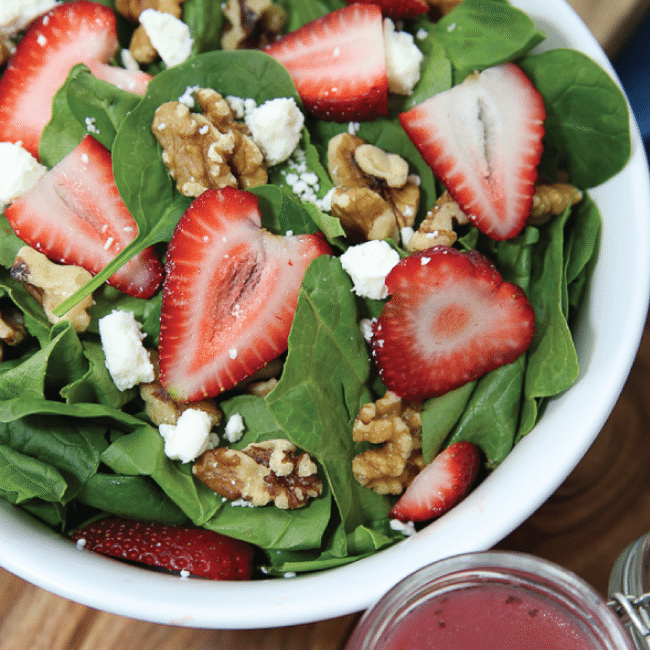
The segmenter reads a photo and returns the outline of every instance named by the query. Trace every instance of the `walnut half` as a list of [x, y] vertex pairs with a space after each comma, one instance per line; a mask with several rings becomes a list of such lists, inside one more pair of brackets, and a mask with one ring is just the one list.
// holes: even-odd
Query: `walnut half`
[[419, 207], [420, 193], [418, 185], [408, 174], [408, 163], [399, 155], [386, 152], [376, 146], [368, 144], [360, 137], [347, 133], [340, 133], [328, 142], [328, 172], [336, 186], [332, 194], [332, 213], [339, 219], [349, 238], [354, 242], [390, 238], [399, 242], [399, 229], [413, 225]]
[[352, 470], [355, 477], [360, 484], [373, 489], [380, 494], [401, 494], [424, 466], [424, 462], [421, 451], [421, 405], [404, 401], [392, 391], [387, 391], [385, 395], [374, 403], [365, 404], [360, 410], [353, 426], [353, 440], [358, 441], [367, 441], [381, 446], [368, 449], [355, 457], [352, 462]]
[[244, 499], [254, 506], [263, 506], [272, 501], [276, 507], [283, 509], [293, 509], [305, 506], [309, 499], [319, 496], [322, 491], [322, 483], [316, 474], [317, 468], [308, 453], [304, 452], [296, 456], [296, 447], [289, 441], [282, 439], [274, 439], [249, 445], [240, 451], [222, 447], [206, 451], [196, 461], [192, 470], [194, 475], [216, 493], [229, 500]]
[[29, 246], [23, 246], [18, 251], [10, 272], [12, 278], [23, 282], [25, 287], [34, 298], [40, 303], [47, 318], [53, 324], [63, 320], [69, 320], [77, 332], [84, 332], [89, 325], [91, 319], [87, 310], [93, 305], [93, 295], [86, 297], [60, 318], [53, 313], [56, 307], [92, 279], [92, 275], [85, 269], [74, 265], [63, 265], [52, 262], [44, 254]]
[[203, 113], [192, 113], [184, 102], [167, 102], [158, 107], [155, 112], [152, 127], [153, 134], [163, 148], [162, 159], [176, 182], [179, 193], [189, 197], [197, 197], [207, 189], [217, 189], [228, 186], [246, 189], [265, 184], [268, 178], [264, 158], [258, 146], [246, 133], [247, 127], [237, 122], [228, 103], [220, 94], [211, 89], [198, 89], [195, 95]]

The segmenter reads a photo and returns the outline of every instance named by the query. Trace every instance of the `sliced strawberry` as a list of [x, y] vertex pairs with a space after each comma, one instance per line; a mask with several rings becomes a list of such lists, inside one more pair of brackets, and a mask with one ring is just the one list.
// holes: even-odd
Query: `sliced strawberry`
[[515, 359], [529, 347], [535, 330], [533, 309], [520, 287], [504, 281], [489, 260], [476, 251], [465, 253], [443, 246], [437, 246], [404, 258], [390, 271], [385, 281], [390, 297], [373, 327], [371, 342], [372, 355], [385, 385], [404, 399], [416, 401], [443, 394]]
[[293, 80], [306, 108], [318, 118], [331, 121], [370, 120], [387, 114], [388, 83], [385, 60], [381, 9], [377, 5], [354, 4], [333, 12], [307, 24], [266, 47], [264, 51], [276, 59], [286, 67]]
[[344, 0], [349, 4], [357, 3], [362, 4], [373, 4], [380, 7], [384, 16], [394, 19], [392, 20], [413, 18], [428, 12], [431, 6], [426, 0]]
[[522, 230], [530, 213], [538, 164], [541, 158], [545, 113], [543, 98], [520, 68], [510, 62], [470, 76], [463, 83], [430, 98], [399, 116], [401, 124], [426, 161], [463, 210], [481, 231], [496, 240], [510, 239]]
[[[94, 275], [105, 267], [137, 234], [137, 225], [120, 197], [114, 180], [110, 152], [88, 134], [77, 147], [50, 170], [26, 193], [6, 208], [5, 215], [17, 236], [56, 262], [81, 266]], [[154, 248], [148, 248], [137, 255], [110, 277], [107, 282], [127, 294], [145, 298], [151, 296], [161, 284], [163, 268]]]
[[181, 218], [169, 244], [163, 293], [159, 347], [162, 384], [175, 400], [192, 401], [214, 396], [231, 388], [286, 350], [289, 331], [297, 303], [301, 282], [307, 267], [314, 257], [332, 252], [324, 239], [318, 235], [276, 236], [261, 228], [261, 218], [256, 197], [251, 193], [228, 187], [220, 190], [208, 190], [193, 202]]
[[463, 441], [451, 445], [436, 456], [433, 461], [422, 470], [408, 487], [391, 511], [389, 516], [402, 521], [421, 522], [438, 517], [458, 503], [467, 493], [476, 479], [480, 465], [480, 457], [478, 449], [473, 443]]
[[119, 518], [107, 518], [90, 524], [74, 533], [71, 538], [77, 545], [108, 556], [174, 571], [186, 571], [190, 574], [215, 580], [248, 580], [252, 576], [254, 548], [246, 542], [228, 537], [210, 530], [141, 522]]
[[32, 23], [20, 42], [0, 81], [0, 141], [13, 142], [21, 141], [24, 148], [37, 158], [39, 141], [43, 129], [51, 117], [52, 98], [65, 80], [70, 69], [77, 63], [85, 63], [95, 76], [135, 93], [143, 94], [150, 77], [143, 72], [126, 70], [107, 65], [118, 49], [115, 15], [112, 9], [100, 3], [83, 1], [62, 3]]

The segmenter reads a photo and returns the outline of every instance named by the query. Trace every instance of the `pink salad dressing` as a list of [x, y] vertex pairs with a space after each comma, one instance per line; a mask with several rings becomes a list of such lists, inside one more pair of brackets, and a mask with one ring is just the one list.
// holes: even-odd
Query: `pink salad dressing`
[[403, 618], [385, 638], [385, 642], [376, 650], [596, 650], [601, 646], [595, 643], [572, 615], [544, 598], [525, 590], [498, 585], [483, 585], [436, 596], [424, 602]]

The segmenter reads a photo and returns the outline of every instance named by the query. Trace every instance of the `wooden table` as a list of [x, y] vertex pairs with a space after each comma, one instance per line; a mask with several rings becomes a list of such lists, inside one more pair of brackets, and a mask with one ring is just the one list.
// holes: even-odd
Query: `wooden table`
[[[500, 544], [500, 548], [521, 550], [549, 559], [577, 573], [605, 595], [612, 563], [626, 545], [650, 530], [650, 446], [647, 439], [650, 417], [650, 328], [647, 328], [633, 369], [615, 409], [592, 447], [572, 474], [542, 507]], [[124, 650], [134, 648], [141, 650], [332, 650], [342, 648], [359, 615], [353, 615], [312, 624], [276, 629], [241, 631], [195, 630], [148, 623], [94, 610], [46, 592], [0, 569], [0, 650]], [[607, 52], [612, 55], [624, 40], [625, 36], [650, 5], [650, 0], [569, 0], [590, 27]]]

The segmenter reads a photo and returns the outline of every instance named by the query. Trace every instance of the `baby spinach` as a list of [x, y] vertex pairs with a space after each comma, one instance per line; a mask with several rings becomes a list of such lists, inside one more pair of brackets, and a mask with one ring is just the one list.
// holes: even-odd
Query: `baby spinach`
[[568, 49], [557, 49], [522, 59], [520, 65], [544, 98], [547, 116], [545, 122], [544, 152], [540, 167], [541, 175], [552, 181], [556, 179], [560, 170], [568, 172], [570, 182], [583, 189], [590, 188], [602, 183], [620, 171], [628, 161], [631, 150], [628, 107], [624, 96], [612, 78], [596, 63], [583, 53]]
[[454, 67], [454, 82], [457, 83], [476, 70], [480, 71], [486, 68], [517, 59], [528, 52], [545, 38], [545, 34], [537, 29], [534, 22], [527, 14], [511, 5], [505, 0], [465, 0], [432, 26], [431, 32], [439, 39]]

